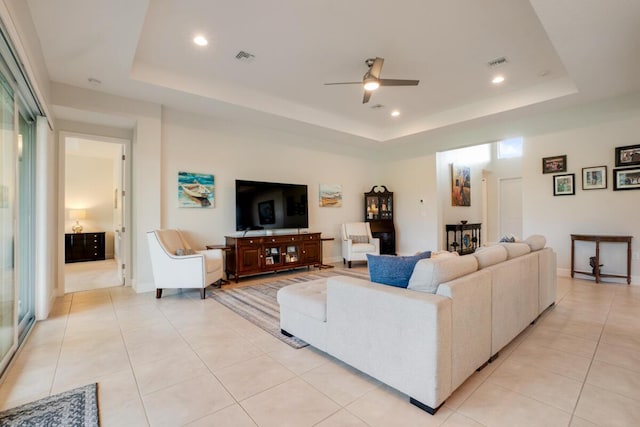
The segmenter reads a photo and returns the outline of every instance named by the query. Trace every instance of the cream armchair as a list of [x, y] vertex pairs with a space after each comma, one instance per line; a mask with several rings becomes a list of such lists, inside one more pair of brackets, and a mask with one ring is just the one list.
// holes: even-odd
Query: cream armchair
[[194, 251], [178, 230], [168, 229], [151, 231], [147, 233], [153, 273], [156, 290], [156, 298], [161, 298], [162, 290], [168, 288], [200, 288], [201, 299], [205, 299], [205, 288], [213, 283], [222, 279], [222, 253], [221, 249]]
[[351, 261], [367, 261], [367, 254], [371, 254], [380, 255], [380, 242], [378, 238], [373, 238], [369, 222], [357, 222], [355, 223], [348, 223], [342, 224], [342, 245], [343, 263], [348, 263], [348, 267], [351, 268]]

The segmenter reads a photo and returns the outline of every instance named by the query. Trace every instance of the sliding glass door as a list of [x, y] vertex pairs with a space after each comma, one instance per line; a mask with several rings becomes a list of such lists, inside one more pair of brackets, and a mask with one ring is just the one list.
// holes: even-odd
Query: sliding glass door
[[5, 367], [17, 346], [16, 303], [15, 260], [14, 256], [15, 238], [15, 194], [16, 184], [15, 153], [16, 139], [15, 135], [14, 96], [13, 91], [5, 79], [0, 74], [0, 369]]
[[34, 216], [35, 194], [35, 121], [24, 108], [21, 108], [18, 115], [18, 168], [17, 203], [18, 212], [17, 231], [19, 238], [19, 243], [17, 249], [17, 280], [19, 297], [18, 302], [18, 324], [19, 342], [22, 342], [35, 319], [35, 281], [33, 263], [35, 256], [35, 220]]

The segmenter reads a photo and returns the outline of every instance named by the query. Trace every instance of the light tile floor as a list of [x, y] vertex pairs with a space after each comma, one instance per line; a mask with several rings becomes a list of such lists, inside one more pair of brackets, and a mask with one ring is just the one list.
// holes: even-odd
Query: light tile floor
[[[501, 351], [497, 360], [468, 379], [447, 401], [434, 417], [409, 404], [408, 397], [312, 348], [294, 350], [211, 299], [200, 300], [197, 291], [172, 292], [157, 301], [153, 293], [135, 294], [131, 289], [121, 287], [68, 294], [58, 299], [49, 320], [39, 322], [0, 386], [0, 408], [7, 408], [91, 382], [98, 382], [102, 426], [320, 426], [324, 427], [347, 426], [640, 426], [640, 287], [558, 278], [558, 304]], [[242, 281], [241, 286], [273, 280], [287, 274], [303, 273], [281, 273]]]

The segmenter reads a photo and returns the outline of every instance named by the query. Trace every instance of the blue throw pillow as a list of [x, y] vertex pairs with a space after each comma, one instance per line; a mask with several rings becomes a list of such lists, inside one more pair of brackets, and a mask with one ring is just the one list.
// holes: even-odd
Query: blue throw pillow
[[372, 282], [404, 288], [407, 288], [411, 276], [416, 263], [421, 259], [430, 258], [432, 251], [426, 251], [413, 256], [372, 255], [367, 253], [369, 274]]

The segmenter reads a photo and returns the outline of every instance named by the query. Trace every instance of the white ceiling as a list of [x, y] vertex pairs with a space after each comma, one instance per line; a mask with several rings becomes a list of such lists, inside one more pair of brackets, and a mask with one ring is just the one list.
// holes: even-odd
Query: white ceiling
[[[387, 142], [510, 112], [582, 103], [640, 90], [640, 0], [432, 0], [266, 1], [252, 0], [28, 0], [51, 80], [123, 96], [157, 102], [170, 107], [206, 113], [232, 112], [287, 127], [326, 131], [356, 142]], [[373, 94], [370, 104], [362, 104], [362, 88], [358, 85], [324, 86], [324, 82], [359, 81], [366, 71], [365, 58], [384, 57], [383, 78], [420, 79], [418, 87], [383, 87]], [[245, 64], [234, 57], [241, 49], [255, 55], [254, 61]], [[211, 42], [203, 49], [190, 41], [197, 34], [204, 34]], [[508, 63], [492, 70], [486, 62], [504, 56]], [[500, 86], [491, 85], [490, 79], [499, 72], [508, 79]], [[101, 80], [99, 87], [89, 84], [89, 77]], [[402, 113], [397, 119], [388, 114], [395, 108]], [[384, 108], [370, 108], [380, 103]]]

